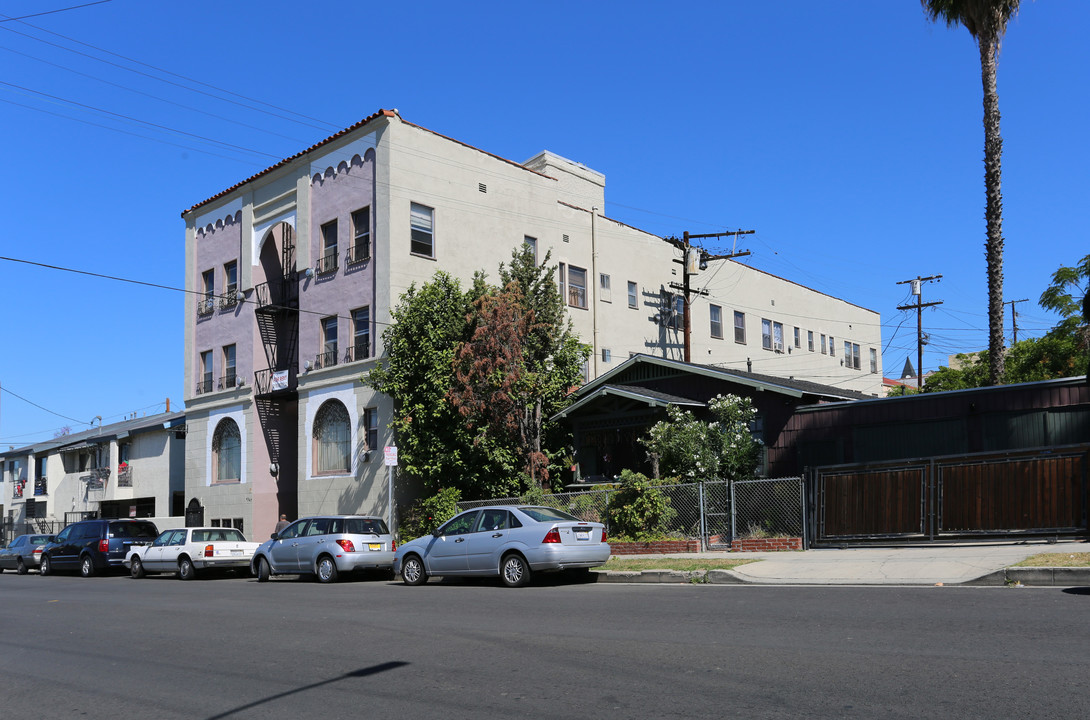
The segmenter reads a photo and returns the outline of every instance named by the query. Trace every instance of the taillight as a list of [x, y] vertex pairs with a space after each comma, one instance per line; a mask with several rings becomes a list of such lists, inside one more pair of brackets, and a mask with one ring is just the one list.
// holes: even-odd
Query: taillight
[[99, 551], [103, 553], [109, 553], [109, 539], [100, 539], [99, 544]]
[[346, 552], [355, 552], [354, 545], [351, 540], [347, 539], [339, 539], [335, 542]]
[[601, 536], [601, 540], [602, 544], [607, 542], [607, 534], [605, 528], [603, 528]]
[[205, 546], [204, 551], [204, 557], [213, 557], [213, 545], [210, 544]]
[[542, 542], [543, 543], [561, 543], [561, 538], [558, 529], [554, 527], [547, 533]]
[[391, 551], [395, 551], [397, 546], [396, 545], [396, 541], [392, 540], [391, 541]]
[[42, 547], [37, 547], [33, 550], [33, 554], [40, 554], [44, 551]]

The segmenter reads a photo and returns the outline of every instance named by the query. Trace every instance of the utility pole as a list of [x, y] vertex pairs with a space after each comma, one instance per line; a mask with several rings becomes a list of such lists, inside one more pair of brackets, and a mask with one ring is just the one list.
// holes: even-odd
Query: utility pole
[[682, 291], [684, 298], [683, 317], [684, 339], [684, 362], [691, 362], [691, 317], [690, 308], [692, 295], [709, 295], [706, 290], [693, 291], [691, 287], [691, 276], [706, 268], [709, 261], [728, 259], [750, 255], [750, 251], [734, 252], [718, 255], [709, 255], [701, 246], [694, 247], [690, 242], [695, 239], [718, 238], [754, 234], [755, 230], [739, 230], [730, 232], [701, 234], [691, 234], [684, 231], [682, 241], [675, 238], [665, 238], [684, 252], [681, 260], [676, 259], [672, 261], [683, 266], [683, 280], [681, 284], [670, 282], [670, 288]]
[[1010, 305], [1012, 312], [1013, 344], [1017, 343], [1017, 314], [1014, 305], [1017, 303], [1028, 302], [1028, 299], [1019, 299], [1021, 300], [1007, 301], [1002, 304], [1006, 305]]
[[917, 297], [917, 302], [913, 305], [897, 306], [898, 310], [916, 309], [918, 318], [917, 336], [918, 352], [917, 381], [918, 392], [923, 393], [923, 369], [922, 350], [924, 343], [922, 327], [922, 308], [942, 305], [942, 300], [924, 304], [922, 300], [922, 283], [930, 281], [941, 281], [942, 275], [923, 277], [918, 276], [914, 279], [899, 282], [896, 284], [912, 284], [912, 294]]

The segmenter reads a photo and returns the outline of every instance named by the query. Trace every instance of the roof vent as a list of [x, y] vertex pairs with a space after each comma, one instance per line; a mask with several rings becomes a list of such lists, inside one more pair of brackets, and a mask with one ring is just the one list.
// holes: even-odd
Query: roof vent
[[478, 188], [480, 193], [487, 193], [487, 185], [483, 183], [479, 183]]

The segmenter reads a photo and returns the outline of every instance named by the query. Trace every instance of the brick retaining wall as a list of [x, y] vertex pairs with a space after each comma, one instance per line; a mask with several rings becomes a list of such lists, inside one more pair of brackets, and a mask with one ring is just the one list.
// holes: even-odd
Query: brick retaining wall
[[[612, 555], [657, 554], [688, 553], [701, 553], [701, 542], [696, 539], [682, 539], [680, 540], [665, 540], [646, 542], [632, 542], [610, 541]], [[802, 551], [802, 539], [798, 537], [776, 537], [774, 538], [759, 538], [735, 539], [731, 544], [729, 550], [735, 552]], [[712, 537], [712, 542], [718, 542], [718, 538]]]

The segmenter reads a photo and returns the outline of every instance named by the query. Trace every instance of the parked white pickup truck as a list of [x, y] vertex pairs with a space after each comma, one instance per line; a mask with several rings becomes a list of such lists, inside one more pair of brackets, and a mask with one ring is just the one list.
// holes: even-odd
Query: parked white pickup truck
[[196, 577], [198, 570], [227, 569], [248, 569], [255, 551], [260, 543], [248, 542], [239, 529], [226, 527], [174, 528], [163, 532], [150, 544], [143, 546], [134, 546], [124, 562], [133, 578], [143, 578], [146, 574], [167, 573], [177, 573], [180, 580], [190, 580]]

